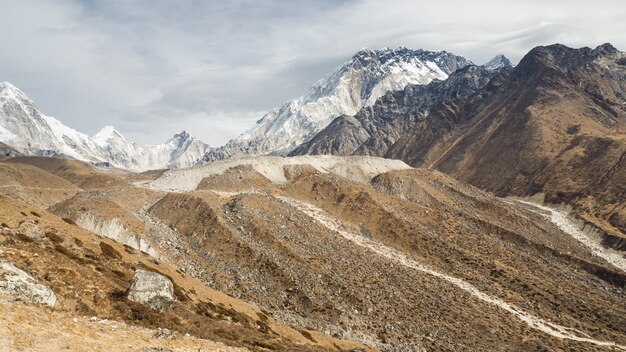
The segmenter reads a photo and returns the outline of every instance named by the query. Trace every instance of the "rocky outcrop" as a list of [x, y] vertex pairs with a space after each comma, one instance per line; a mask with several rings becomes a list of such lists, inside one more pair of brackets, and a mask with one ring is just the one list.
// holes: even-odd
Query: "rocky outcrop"
[[601, 243], [602, 245], [613, 249], [619, 251], [626, 251], [626, 238], [610, 232], [605, 231], [598, 227], [594, 224], [590, 222], [582, 220], [579, 220], [581, 229], [585, 234], [595, 236], [601, 239]]
[[20, 301], [47, 305], [53, 307], [56, 302], [56, 296], [51, 289], [43, 285], [39, 284], [28, 274], [10, 263], [2, 262], [0, 264], [0, 293], [9, 295]]
[[22, 154], [18, 152], [14, 149], [7, 145], [7, 144], [0, 142], [0, 157], [4, 156], [6, 157], [10, 157], [21, 156]]
[[18, 232], [21, 234], [31, 239], [36, 240], [42, 240], [46, 237], [44, 233], [33, 220], [28, 220], [19, 225]]
[[18, 228], [11, 229], [7, 227], [0, 228], [0, 233], [16, 236], [14, 235], [26, 237], [28, 240], [39, 241], [45, 239], [45, 233], [40, 229], [35, 221], [31, 220], [26, 220], [21, 223]]
[[116, 218], [112, 219], [106, 219], [87, 213], [80, 216], [76, 222], [79, 226], [120, 243], [127, 245], [133, 248], [147, 253], [154, 257], [159, 258], [160, 256], [159, 252], [148, 242], [131, 231], [130, 231], [122, 224], [120, 220]]
[[604, 232], [603, 235], [605, 235], [602, 240], [602, 244], [617, 250], [626, 251], [626, 238], [618, 236], [608, 233]]
[[128, 299], [142, 304], [157, 310], [166, 310], [175, 300], [174, 290], [172, 282], [166, 277], [160, 274], [146, 270], [138, 269], [134, 275], [132, 283], [128, 293]]
[[164, 339], [171, 340], [176, 339], [176, 336], [174, 332], [169, 329], [165, 328], [158, 328], [158, 329], [153, 336], [154, 337], [158, 339]]

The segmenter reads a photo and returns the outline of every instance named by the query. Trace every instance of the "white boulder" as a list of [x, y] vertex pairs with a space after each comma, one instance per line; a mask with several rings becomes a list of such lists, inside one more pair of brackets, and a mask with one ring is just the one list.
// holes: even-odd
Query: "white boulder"
[[14, 297], [17, 300], [32, 303], [44, 304], [53, 307], [56, 302], [56, 296], [51, 289], [43, 285], [36, 283], [35, 281], [30, 275], [9, 263], [1, 262], [0, 265], [0, 293], [7, 294]]
[[157, 273], [141, 269], [137, 269], [134, 275], [132, 283], [128, 293], [128, 299], [145, 305], [157, 310], [166, 310], [175, 300], [174, 290], [172, 282], [166, 277]]

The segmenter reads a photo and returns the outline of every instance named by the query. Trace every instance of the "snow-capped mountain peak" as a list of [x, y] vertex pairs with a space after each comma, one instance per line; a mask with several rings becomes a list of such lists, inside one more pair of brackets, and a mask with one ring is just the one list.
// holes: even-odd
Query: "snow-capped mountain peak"
[[238, 154], [284, 154], [311, 138], [315, 134], [324, 128], [335, 118], [342, 115], [354, 115], [363, 107], [371, 106], [375, 101], [389, 91], [400, 90], [410, 84], [424, 85], [434, 80], [444, 80], [453, 72], [472, 63], [465, 58], [443, 51], [412, 50], [405, 47], [400, 47], [396, 49], [386, 48], [375, 50], [364, 48], [360, 50], [335, 70], [314, 84], [306, 94], [271, 111], [264, 116], [249, 130], [219, 149], [207, 154], [205, 160], [210, 161]]
[[9, 82], [1, 82], [0, 87], [0, 141], [27, 155], [54, 156], [64, 156], [97, 164], [107, 163], [116, 167], [139, 171], [175, 167], [185, 167], [195, 165], [211, 148], [206, 144], [183, 131], [162, 144], [141, 146], [129, 141], [112, 126], [106, 126], [92, 137], [86, 135], [66, 126], [55, 118], [41, 113], [32, 100], [23, 92]]
[[179, 133], [175, 134], [170, 140], [174, 140], [179, 142], [177, 143], [186, 143], [196, 138], [194, 137], [193, 137], [186, 131], [184, 130]]
[[3, 99], [0, 102], [8, 101], [9, 99], [32, 102], [26, 94], [25, 94], [19, 89], [9, 82], [5, 81], [0, 82], [0, 99]]
[[509, 68], [513, 68], [514, 66], [509, 59], [505, 56], [501, 54], [499, 54], [484, 64], [483, 65], [486, 69], [494, 71]]
[[119, 139], [126, 140], [121, 133], [116, 130], [113, 126], [107, 125], [101, 129], [98, 133], [91, 137], [91, 140], [100, 145], [105, 145], [112, 140]]

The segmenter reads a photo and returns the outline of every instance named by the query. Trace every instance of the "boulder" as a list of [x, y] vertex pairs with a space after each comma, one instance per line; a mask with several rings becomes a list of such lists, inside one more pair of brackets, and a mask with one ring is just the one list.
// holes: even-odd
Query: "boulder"
[[145, 305], [153, 309], [160, 310], [166, 310], [175, 300], [174, 290], [172, 282], [166, 277], [157, 273], [145, 270], [137, 269], [134, 275], [132, 283], [128, 293], [128, 299]]
[[42, 240], [46, 237], [44, 233], [33, 220], [26, 220], [19, 225], [18, 230], [19, 233], [31, 239], [36, 240]]
[[32, 303], [42, 304], [50, 306], [54, 306], [56, 302], [56, 296], [52, 290], [45, 286], [37, 283], [35, 281], [30, 275], [11, 264], [4, 262], [0, 262], [0, 293], [7, 294], [14, 297], [17, 300]]
[[164, 339], [171, 340], [176, 339], [175, 333], [166, 328], [158, 328], [157, 332], [152, 336], [159, 339]]
[[5, 223], [0, 226], [0, 234], [14, 236], [22, 236], [30, 240], [37, 241], [42, 241], [45, 237], [45, 233], [40, 229], [35, 221], [31, 220], [26, 220], [21, 223], [18, 227], [13, 229], [9, 228]]

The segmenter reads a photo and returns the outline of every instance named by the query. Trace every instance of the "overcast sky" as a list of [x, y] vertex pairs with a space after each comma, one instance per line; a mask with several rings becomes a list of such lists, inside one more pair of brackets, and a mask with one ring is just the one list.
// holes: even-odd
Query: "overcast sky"
[[305, 93], [309, 86], [342, 63], [359, 49], [404, 46], [415, 49], [448, 50], [480, 64], [501, 52], [516, 62], [533, 47], [557, 42], [576, 47], [598, 45], [611, 41], [619, 50], [626, 50], [626, 0], [578, 1], [574, 0], [474, 1], [457, 0], [451, 1], [384, 0], [377, 1], [305, 0], [158, 1], [88, 0], [0, 0], [0, 81], [9, 81], [25, 91], [45, 113], [80, 131], [92, 135], [105, 125], [113, 125], [129, 139], [142, 143], [160, 143], [183, 129], [217, 147], [249, 127], [267, 111]]

